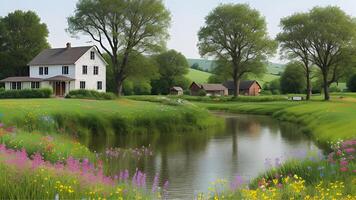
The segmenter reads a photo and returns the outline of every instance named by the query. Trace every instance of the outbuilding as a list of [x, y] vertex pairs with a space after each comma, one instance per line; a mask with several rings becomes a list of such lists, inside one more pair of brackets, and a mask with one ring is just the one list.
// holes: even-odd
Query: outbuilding
[[[260, 93], [262, 88], [260, 84], [255, 80], [243, 80], [245, 81], [240, 81], [239, 89], [239, 93], [242, 95], [249, 96], [258, 96]], [[235, 90], [235, 85], [233, 81], [226, 81], [223, 85], [228, 89], [228, 93], [229, 95], [233, 95]]]
[[176, 87], [172, 87], [170, 90], [170, 95], [183, 95], [183, 89], [181, 87], [175, 86]]

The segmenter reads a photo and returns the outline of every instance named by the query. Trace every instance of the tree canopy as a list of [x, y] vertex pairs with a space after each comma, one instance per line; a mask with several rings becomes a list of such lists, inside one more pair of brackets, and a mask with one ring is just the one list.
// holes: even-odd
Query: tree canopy
[[312, 93], [311, 78], [312, 68], [312, 64], [311, 57], [309, 54], [309, 49], [312, 47], [308, 40], [308, 35], [310, 31], [308, 15], [307, 13], [297, 13], [285, 18], [281, 19], [280, 25], [282, 28], [282, 32], [278, 34], [276, 39], [280, 42], [281, 48], [281, 53], [286, 57], [290, 59], [295, 59], [301, 62], [301, 65], [296, 65], [304, 69], [305, 78], [306, 82], [306, 92], [307, 94], [306, 99], [309, 100]]
[[186, 89], [190, 81], [186, 79], [184, 75], [186, 75], [189, 71], [189, 65], [187, 59], [180, 53], [174, 50], [170, 50], [153, 57], [158, 66], [160, 77], [157, 79], [152, 81], [152, 94], [168, 94], [171, 87], [175, 86], [179, 86]]
[[28, 76], [28, 69], [27, 64], [38, 54], [44, 49], [48, 48], [49, 46], [47, 39], [49, 33], [46, 24], [40, 22], [42, 21], [34, 11], [21, 11], [17, 10], [0, 19], [0, 78], [11, 76]]
[[302, 93], [304, 92], [306, 88], [306, 84], [304, 72], [303, 67], [303, 63], [299, 62], [292, 62], [286, 65], [285, 71], [282, 74], [280, 80], [280, 86], [281, 92], [285, 94], [288, 93], [292, 93], [297, 94]]
[[[81, 0], [77, 4], [75, 14], [68, 18], [69, 32], [73, 34], [82, 33], [89, 35], [93, 41], [97, 43], [110, 57], [113, 68], [113, 73], [115, 76], [116, 92], [121, 95], [123, 82], [131, 76], [129, 64], [130, 55], [134, 52], [145, 53], [150, 53], [155, 52], [163, 48], [168, 35], [167, 30], [170, 23], [170, 14], [161, 0]], [[146, 70], [142, 68], [142, 74]]]
[[228, 69], [227, 73], [234, 81], [235, 86], [236, 84], [234, 95], [239, 96], [239, 84], [241, 77], [248, 73], [255, 73], [255, 69], [261, 65], [266, 60], [267, 56], [272, 55], [277, 47], [275, 42], [268, 37], [265, 20], [257, 10], [251, 8], [246, 4], [223, 4], [214, 9], [205, 19], [205, 24], [198, 33], [199, 41], [198, 45], [201, 56], [212, 56], [227, 63], [229, 63], [224, 70]]

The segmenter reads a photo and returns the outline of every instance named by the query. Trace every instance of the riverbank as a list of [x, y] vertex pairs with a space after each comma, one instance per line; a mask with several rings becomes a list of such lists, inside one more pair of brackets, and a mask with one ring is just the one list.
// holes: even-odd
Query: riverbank
[[220, 110], [235, 113], [241, 113], [256, 114], [269, 115], [275, 118], [283, 121], [287, 121], [299, 124], [303, 126], [304, 132], [312, 136], [315, 141], [325, 145], [331, 142], [335, 142], [341, 140], [356, 138], [356, 132], [355, 128], [356, 120], [356, 105], [354, 101], [340, 100], [334, 100], [330, 102], [319, 101], [303, 102], [292, 102], [288, 101], [272, 102], [223, 102], [215, 103], [195, 102], [196, 105], [211, 110]]
[[218, 124], [216, 118], [208, 114], [206, 110], [197, 107], [187, 102], [172, 100], [168, 100], [164, 103], [155, 103], [123, 99], [107, 101], [86, 100], [72, 99], [29, 99], [25, 100], [0, 100], [0, 121], [8, 126], [14, 126], [29, 132], [40, 131], [59, 133], [66, 133], [70, 135], [78, 137], [89, 136], [93, 134], [106, 135], [143, 133], [162, 132], [168, 133], [201, 130], [210, 128]]

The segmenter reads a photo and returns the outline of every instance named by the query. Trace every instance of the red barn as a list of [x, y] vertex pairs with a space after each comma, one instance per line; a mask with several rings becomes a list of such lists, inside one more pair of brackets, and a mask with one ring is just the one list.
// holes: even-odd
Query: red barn
[[[262, 88], [260, 84], [255, 80], [248, 80], [244, 81], [240, 81], [239, 93], [242, 95], [251, 96], [258, 96], [260, 93]], [[235, 86], [233, 81], [227, 81], [223, 84], [227, 89], [228, 87], [228, 93], [229, 95], [233, 95], [234, 94]]]

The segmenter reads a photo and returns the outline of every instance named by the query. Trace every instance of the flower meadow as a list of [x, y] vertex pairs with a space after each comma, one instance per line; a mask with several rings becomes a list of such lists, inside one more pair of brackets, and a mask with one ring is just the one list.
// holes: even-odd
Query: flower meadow
[[236, 176], [230, 184], [225, 179], [219, 179], [211, 184], [209, 192], [196, 195], [195, 199], [198, 200], [212, 199], [216, 200], [221, 199], [244, 199], [253, 200], [268, 199], [272, 200], [277, 199], [302, 199], [307, 200], [309, 199], [318, 200], [322, 199], [331, 200], [337, 199], [352, 200], [356, 199], [356, 171], [355, 156], [356, 140], [349, 140], [347, 141], [340, 141], [331, 145], [333, 151], [327, 156], [308, 156], [303, 159], [293, 160], [289, 160], [282, 164], [279, 159], [275, 159], [275, 165], [271, 166], [271, 160], [267, 158], [267, 166], [271, 167], [268, 171], [251, 181], [244, 180], [242, 176]]
[[128, 170], [124, 170], [111, 176], [107, 176], [104, 169], [105, 165], [104, 159], [113, 159], [121, 157], [134, 157], [138, 159], [142, 157], [152, 155], [152, 151], [146, 147], [131, 149], [108, 148], [105, 152], [100, 154], [91, 152], [77, 141], [57, 135], [43, 135], [40, 133], [29, 133], [20, 131], [13, 127], [6, 127], [0, 123], [0, 169], [2, 173], [0, 177], [0, 190], [1, 198], [8, 199], [168, 199], [167, 190], [169, 185], [168, 180], [164, 182], [162, 187], [159, 187], [159, 174], [155, 175], [152, 186], [146, 184], [147, 178], [145, 173], [137, 169], [134, 173], [130, 174]]
[[4, 145], [0, 145], [0, 168], [3, 173], [0, 177], [0, 193], [2, 198], [9, 199], [22, 199], [26, 198], [49, 199], [57, 198], [64, 199], [131, 199], [160, 199], [165, 197], [168, 185], [167, 180], [162, 189], [162, 194], [158, 184], [159, 177], [157, 173], [150, 190], [148, 190], [149, 186], [146, 185], [146, 174], [138, 170], [130, 177], [128, 170], [123, 171], [112, 177], [106, 176], [103, 172], [103, 167], [100, 161], [96, 164], [92, 164], [88, 159], [78, 160], [68, 156], [67, 161], [53, 163], [44, 160], [41, 154], [37, 153], [31, 156], [27, 154], [26, 149], [18, 150], [9, 149]]

